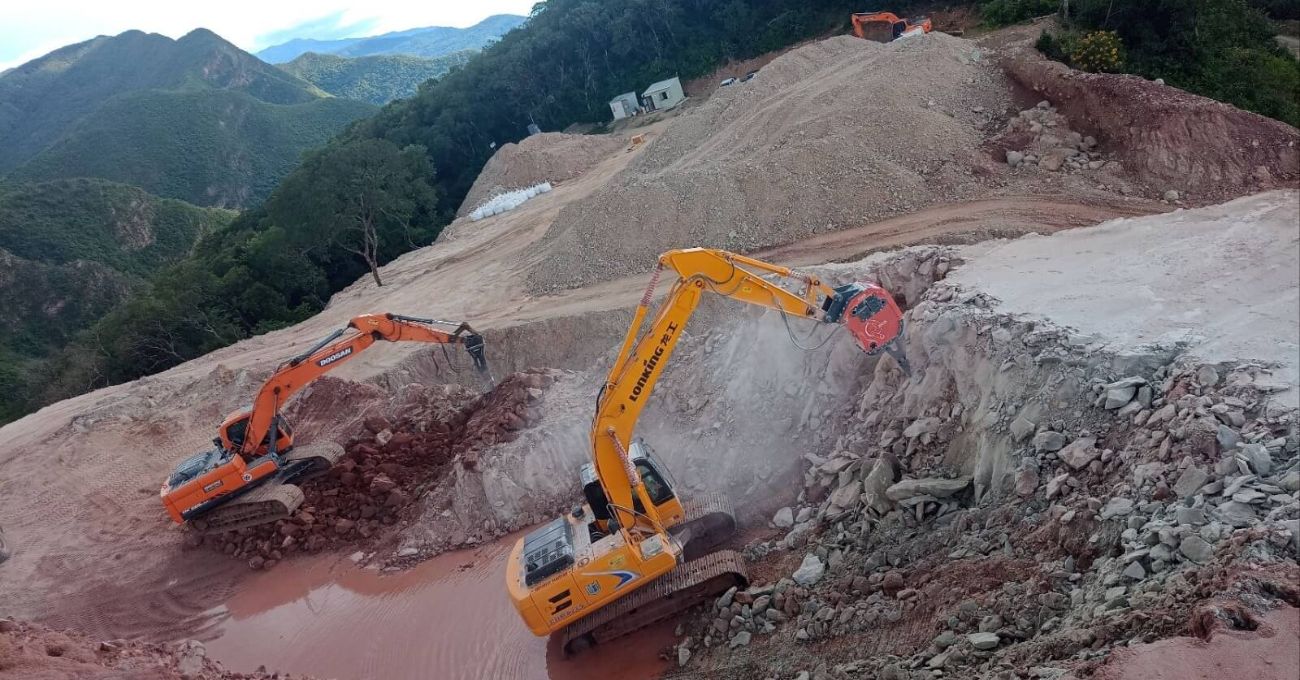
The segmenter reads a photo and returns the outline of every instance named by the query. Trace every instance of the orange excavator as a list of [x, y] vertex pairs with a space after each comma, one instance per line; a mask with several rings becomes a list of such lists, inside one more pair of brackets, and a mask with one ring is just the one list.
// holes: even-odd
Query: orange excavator
[[931, 32], [933, 27], [930, 17], [920, 17], [909, 19], [903, 19], [890, 12], [872, 12], [870, 13], [853, 13], [851, 17], [854, 35], [860, 38], [886, 43], [900, 38], [913, 36]]
[[[647, 444], [634, 436], [634, 428], [689, 319], [707, 292], [774, 310], [783, 316], [846, 329], [866, 354], [890, 353], [905, 373], [909, 370], [900, 343], [904, 324], [901, 310], [887, 291], [871, 282], [852, 283], [832, 288], [814, 276], [726, 251], [697, 248], [664, 252], [599, 396], [590, 434], [592, 462], [579, 471], [585, 503], [517, 540], [506, 566], [506, 589], [525, 624], [538, 636], [561, 633], [566, 653], [619, 637], [747, 583], [744, 559], [736, 552], [718, 549], [735, 531], [735, 521], [728, 502], [716, 493], [688, 499]], [[656, 283], [665, 268], [677, 279], [644, 331]], [[800, 291], [794, 292], [767, 279], [768, 275]]]
[[[182, 460], [161, 487], [160, 496], [168, 515], [177, 523], [187, 522], [200, 531], [227, 531], [288, 518], [303, 502], [304, 496], [297, 483], [326, 471], [343, 456], [343, 448], [332, 442], [295, 446], [294, 433], [280, 409], [292, 396], [321, 375], [343, 364], [378, 341], [463, 344], [478, 372], [490, 381], [483, 338], [467, 324], [389, 314], [360, 315], [309, 349], [281, 364], [260, 388], [251, 407], [231, 413], [220, 426], [212, 448]], [[439, 330], [436, 326], [453, 327], [450, 331]]]

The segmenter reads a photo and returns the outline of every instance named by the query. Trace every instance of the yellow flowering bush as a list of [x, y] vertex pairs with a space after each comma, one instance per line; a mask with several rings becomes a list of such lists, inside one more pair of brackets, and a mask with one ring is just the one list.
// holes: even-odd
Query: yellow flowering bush
[[1113, 31], [1095, 31], [1087, 34], [1077, 41], [1069, 58], [1076, 68], [1091, 72], [1114, 72], [1119, 70], [1123, 64], [1122, 45], [1119, 36]]

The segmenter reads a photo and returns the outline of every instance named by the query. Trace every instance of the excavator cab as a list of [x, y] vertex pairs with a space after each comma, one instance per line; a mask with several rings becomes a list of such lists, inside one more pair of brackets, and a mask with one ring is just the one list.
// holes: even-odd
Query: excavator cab
[[[246, 433], [253, 410], [249, 407], [229, 415], [219, 428], [220, 437], [214, 440], [214, 444], [228, 450], [242, 450]], [[293, 429], [285, 416], [281, 415], [276, 418], [276, 451], [281, 452], [289, 450], [293, 444]], [[269, 448], [271, 433], [269, 432], [256, 449], [255, 456], [261, 456], [267, 453]]]
[[[669, 474], [667, 468], [656, 456], [651, 448], [642, 439], [636, 439], [632, 443], [628, 453], [659, 516], [670, 522], [679, 521], [684, 515], [681, 503], [678, 499], [675, 482]], [[594, 464], [586, 463], [580, 467], [580, 478], [586, 506], [575, 509], [574, 517], [580, 519], [589, 512], [591, 517], [587, 527], [593, 541], [617, 530], [617, 518], [610, 513], [608, 501], [597, 474]], [[637, 513], [645, 514], [645, 507], [639, 497], [633, 500], [633, 510]]]

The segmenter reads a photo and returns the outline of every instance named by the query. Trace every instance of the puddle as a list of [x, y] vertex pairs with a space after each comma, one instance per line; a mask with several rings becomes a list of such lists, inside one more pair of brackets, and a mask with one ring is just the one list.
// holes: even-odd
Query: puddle
[[210, 655], [232, 671], [251, 672], [263, 664], [273, 670], [346, 680], [577, 680], [617, 678], [631, 680], [654, 678], [666, 670], [669, 664], [657, 656], [660, 649], [673, 643], [673, 623], [653, 627], [616, 643], [597, 647], [572, 659], [563, 659], [556, 644], [530, 634], [510, 604], [501, 579], [514, 536], [472, 550], [445, 554], [404, 573], [382, 576], [375, 570], [360, 569], [339, 555], [297, 560], [247, 579], [238, 593], [216, 612], [223, 621], [212, 630], [216, 637], [204, 642]]

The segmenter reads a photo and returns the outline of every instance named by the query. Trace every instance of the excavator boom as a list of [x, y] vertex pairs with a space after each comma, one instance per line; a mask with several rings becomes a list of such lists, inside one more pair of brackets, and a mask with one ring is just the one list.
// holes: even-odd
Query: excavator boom
[[[688, 320], [706, 291], [753, 305], [773, 309], [784, 315], [843, 325], [867, 354], [895, 348], [902, 331], [902, 314], [892, 297], [877, 285], [858, 283], [832, 288], [814, 276], [722, 250], [696, 248], [665, 252], [636, 311], [619, 353], [602, 390], [592, 430], [594, 464], [613, 508], [632, 508], [633, 490], [638, 484], [626, 454], [635, 424]], [[640, 333], [662, 270], [675, 272], [677, 279], [646, 332]], [[804, 289], [798, 294], [763, 278], [763, 273], [798, 284]], [[651, 504], [641, 499], [650, 520], [659, 520]]]
[[[239, 441], [225, 440], [223, 446], [237, 449], [246, 458], [264, 454], [276, 441], [268, 435], [284, 403], [297, 392], [320, 376], [340, 366], [380, 340], [392, 342], [418, 342], [438, 344], [464, 344], [477, 370], [484, 375], [488, 374], [482, 337], [467, 324], [389, 314], [369, 314], [355, 317], [343, 328], [336, 331], [306, 351], [281, 364], [262, 386], [254, 399], [251, 415]], [[456, 329], [447, 332], [434, 328], [433, 324], [454, 325]]]
[[[167, 512], [176, 523], [191, 521], [196, 527], [215, 530], [229, 530], [287, 518], [301, 503], [304, 495], [295, 484], [327, 470], [344, 454], [341, 446], [328, 442], [295, 447], [291, 428], [280, 413], [283, 405], [295, 394], [318, 377], [348, 361], [378, 341], [464, 345], [476, 369], [490, 380], [482, 337], [467, 324], [389, 314], [371, 314], [354, 317], [349, 323], [298, 355], [282, 363], [262, 385], [249, 409], [232, 413], [220, 426], [212, 448], [183, 460], [161, 488], [160, 495]], [[437, 325], [453, 327], [449, 330], [438, 329]]]
[[[733, 552], [715, 550], [735, 529], [729, 506], [717, 497], [698, 502], [685, 501], [645, 442], [633, 438], [634, 427], [701, 297], [708, 292], [777, 311], [782, 315], [846, 327], [860, 348], [872, 355], [885, 350], [901, 360], [902, 312], [892, 297], [876, 283], [854, 283], [832, 288], [815, 276], [726, 251], [695, 248], [663, 253], [598, 397], [591, 433], [592, 463], [582, 470], [584, 505], [523, 537], [515, 546], [507, 566], [507, 590], [525, 622], [538, 636], [564, 630], [566, 651], [607, 640], [663, 618], [746, 581], [743, 558]], [[670, 290], [653, 314], [654, 288], [665, 269], [676, 275]], [[768, 278], [799, 289], [792, 290]]]

